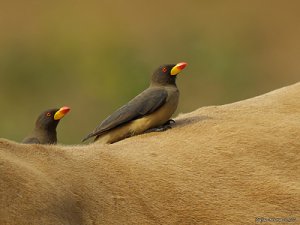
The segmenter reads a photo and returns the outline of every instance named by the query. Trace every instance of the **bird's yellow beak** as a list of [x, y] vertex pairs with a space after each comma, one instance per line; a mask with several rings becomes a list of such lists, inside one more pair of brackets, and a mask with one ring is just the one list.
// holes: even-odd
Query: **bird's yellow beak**
[[54, 120], [59, 120], [65, 116], [70, 110], [70, 108], [66, 106], [65, 106], [61, 108], [54, 114]]
[[186, 62], [183, 62], [176, 64], [171, 70], [170, 74], [172, 75], [176, 75], [184, 69], [187, 65], [187, 64]]

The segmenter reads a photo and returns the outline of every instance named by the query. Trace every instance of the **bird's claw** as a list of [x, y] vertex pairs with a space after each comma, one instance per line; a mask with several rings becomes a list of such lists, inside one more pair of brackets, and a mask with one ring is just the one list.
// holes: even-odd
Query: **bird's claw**
[[168, 120], [164, 125], [170, 125], [175, 124], [175, 121], [172, 119]]

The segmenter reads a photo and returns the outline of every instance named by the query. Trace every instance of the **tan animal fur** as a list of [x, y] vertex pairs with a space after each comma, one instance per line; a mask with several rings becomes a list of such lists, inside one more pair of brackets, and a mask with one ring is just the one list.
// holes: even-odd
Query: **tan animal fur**
[[[287, 224], [299, 224], [300, 214], [300, 83], [277, 90], [261, 96], [228, 105], [204, 107], [190, 113], [182, 115], [175, 119], [177, 123], [174, 128], [165, 132], [153, 133], [136, 136], [111, 145], [94, 144], [83, 146], [56, 146], [19, 144], [5, 139], [0, 139], [0, 224], [62, 225], [123, 224], [255, 224], [256, 217], [275, 218], [295, 218], [295, 222]], [[281, 224], [268, 222], [263, 224]]]

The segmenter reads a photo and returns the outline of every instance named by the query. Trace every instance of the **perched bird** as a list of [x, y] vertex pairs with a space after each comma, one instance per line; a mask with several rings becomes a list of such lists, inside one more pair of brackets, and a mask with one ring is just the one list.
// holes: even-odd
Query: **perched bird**
[[40, 114], [36, 121], [34, 130], [32, 132], [29, 136], [24, 139], [23, 139], [22, 143], [26, 143], [31, 144], [29, 143], [42, 144], [56, 144], [57, 142], [57, 137], [56, 128], [61, 118], [62, 118], [70, 111], [69, 107], [63, 106], [65, 107], [63, 107], [59, 109], [51, 109], [44, 112]]
[[94, 141], [107, 144], [116, 142], [131, 136], [143, 133], [146, 131], [162, 131], [170, 128], [170, 122], [174, 120], [169, 120], [172, 115], [175, 111], [177, 107], [179, 98], [179, 91], [176, 85], [176, 75], [184, 69], [188, 64], [184, 62], [176, 64], [169, 64], [161, 66], [153, 73], [149, 87], [126, 104], [117, 110], [103, 121], [94, 131], [86, 136], [82, 141], [84, 141], [92, 137], [95, 137]]

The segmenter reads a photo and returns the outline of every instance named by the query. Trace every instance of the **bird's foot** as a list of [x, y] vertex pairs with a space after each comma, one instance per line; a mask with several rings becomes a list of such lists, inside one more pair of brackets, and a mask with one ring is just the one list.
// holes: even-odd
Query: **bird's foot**
[[164, 124], [160, 126], [152, 128], [149, 129], [144, 132], [144, 133], [157, 132], [162, 132], [172, 128], [171, 125], [172, 124], [176, 123], [175, 122], [175, 121], [171, 119], [169, 120]]
[[168, 120], [164, 125], [170, 125], [175, 124], [175, 121], [172, 119]]

